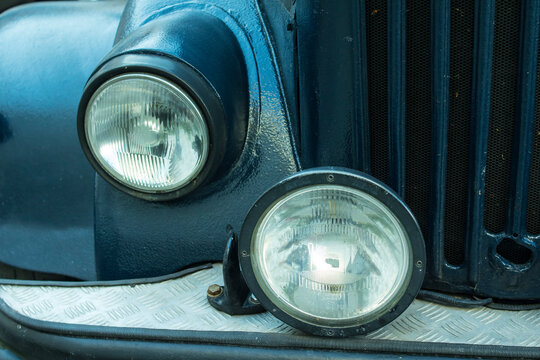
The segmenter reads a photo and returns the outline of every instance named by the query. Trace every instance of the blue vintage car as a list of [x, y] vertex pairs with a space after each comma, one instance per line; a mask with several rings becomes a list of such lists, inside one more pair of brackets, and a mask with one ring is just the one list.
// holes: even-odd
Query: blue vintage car
[[132, 359], [387, 358], [540, 358], [540, 88], [539, 63], [540, 0], [359, 0], [131, 0], [38, 2], [10, 8], [25, 1], [9, 1], [0, 5], [0, 174], [0, 359]]

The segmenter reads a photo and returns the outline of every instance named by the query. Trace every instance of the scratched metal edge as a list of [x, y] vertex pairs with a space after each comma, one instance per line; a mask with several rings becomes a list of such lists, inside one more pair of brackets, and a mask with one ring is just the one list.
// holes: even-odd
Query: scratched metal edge
[[[215, 264], [212, 268], [200, 271], [178, 278], [169, 279], [158, 282], [121, 285], [72, 287], [19, 285], [0, 285], [0, 299], [13, 311], [20, 315], [34, 320], [75, 325], [85, 325], [105, 327], [169, 330], [256, 332], [261, 333], [298, 335], [303, 334], [283, 323], [268, 313], [244, 316], [230, 316], [213, 309], [206, 301], [206, 290], [209, 284], [222, 283], [221, 264]], [[388, 340], [412, 342], [533, 347], [540, 347], [540, 310], [513, 312], [486, 308], [462, 309], [447, 307], [419, 300], [415, 300], [409, 308], [393, 322], [362, 338], [377, 340]]]

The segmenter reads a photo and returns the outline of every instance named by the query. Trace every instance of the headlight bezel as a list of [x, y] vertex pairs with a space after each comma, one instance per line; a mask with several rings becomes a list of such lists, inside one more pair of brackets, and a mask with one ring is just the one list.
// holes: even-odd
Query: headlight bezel
[[[79, 106], [77, 127], [79, 139], [84, 153], [92, 166], [100, 176], [117, 189], [130, 195], [148, 201], [165, 201], [177, 199], [190, 193], [213, 177], [222, 163], [227, 144], [225, 115], [222, 103], [215, 90], [205, 77], [190, 65], [180, 60], [157, 54], [125, 54], [112, 59], [99, 68], [89, 80], [84, 90]], [[152, 192], [146, 192], [140, 191], [118, 180], [103, 168], [91, 149], [86, 135], [85, 124], [86, 111], [89, 104], [96, 91], [104, 84], [112, 79], [125, 74], [146, 74], [155, 76], [170, 82], [187, 94], [202, 114], [205, 123], [208, 131], [208, 152], [205, 164], [196, 176], [188, 183], [178, 189], [170, 190], [163, 190], [157, 189]]]
[[[263, 194], [252, 207], [245, 219], [240, 236], [238, 255], [243, 276], [250, 289], [265, 308], [279, 319], [292, 326], [312, 334], [326, 336], [341, 337], [359, 335], [375, 330], [392, 321], [404, 311], [416, 297], [424, 279], [426, 259], [424, 241], [419, 226], [412, 213], [401, 199], [389, 188], [384, 184], [370, 176], [350, 169], [330, 167], [302, 171], [284, 180]], [[271, 301], [258, 282], [254, 271], [251, 249], [253, 235], [260, 220], [277, 200], [298, 189], [321, 184], [339, 185], [356, 189], [374, 197], [391, 210], [402, 225], [408, 235], [412, 252], [412, 260], [409, 265], [411, 269], [410, 279], [402, 296], [393, 307], [377, 318], [369, 322], [343, 327], [326, 325], [322, 322], [318, 324], [310, 323], [298, 319], [288, 314]]]

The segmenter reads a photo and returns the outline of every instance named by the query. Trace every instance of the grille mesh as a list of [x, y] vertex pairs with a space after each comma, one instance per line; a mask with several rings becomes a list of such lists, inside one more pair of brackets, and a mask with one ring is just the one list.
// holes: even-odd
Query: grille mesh
[[540, 39], [539, 41], [538, 61], [537, 70], [537, 75], [535, 101], [535, 124], [533, 136], [533, 141], [532, 160], [530, 172], [530, 181], [528, 199], [527, 224], [527, 232], [530, 234], [536, 235], [540, 234]]
[[368, 80], [369, 90], [368, 95], [369, 103], [370, 125], [371, 145], [371, 157], [372, 175], [385, 183], [388, 178], [388, 115], [387, 56], [387, 8], [386, 1], [382, 0], [366, 0], [366, 30], [367, 50]]
[[450, 62], [448, 146], [448, 155], [446, 181], [445, 226], [444, 237], [444, 251], [447, 262], [453, 265], [459, 265], [464, 261], [465, 251], [465, 241], [467, 221], [467, 206], [470, 136], [470, 126], [472, 95], [472, 79], [474, 40], [474, 2], [467, 0], [453, 0], [451, 4], [450, 21]]
[[492, 77], [492, 87], [491, 110], [486, 171], [485, 203], [484, 212], [484, 225], [487, 230], [493, 233], [500, 233], [505, 229], [509, 197], [512, 157], [512, 140], [514, 128], [514, 120], [516, 112], [516, 102], [515, 93], [517, 82], [517, 73], [519, 52], [520, 24], [520, 0], [501, 0], [496, 2]]
[[430, 104], [431, 92], [431, 79], [429, 70], [430, 66], [430, 10], [429, 1], [423, 0], [408, 0], [407, 4], [406, 41], [407, 46], [406, 55], [406, 151], [406, 181], [405, 200], [415, 215], [424, 234], [428, 234], [427, 229], [429, 222], [429, 200], [431, 137], [431, 108]]
[[[450, 84], [448, 139], [448, 158], [446, 175], [444, 249], [447, 262], [452, 265], [461, 265], [465, 258], [465, 243], [467, 224], [467, 202], [470, 165], [469, 160], [471, 145], [470, 123], [472, 107], [472, 97], [474, 38], [474, 14], [475, 2], [467, 0], [450, 0]], [[499, 234], [505, 230], [508, 210], [512, 161], [512, 144], [516, 111], [516, 93], [519, 52], [521, 2], [517, 0], [496, 0], [492, 77], [491, 110], [488, 140], [484, 213], [484, 225], [487, 231]], [[417, 218], [425, 235], [432, 220], [429, 211], [429, 190], [431, 141], [430, 22], [430, 2], [426, 0], [407, 0], [406, 115], [406, 201]], [[388, 179], [388, 81], [387, 3], [380, 0], [366, 0], [369, 98], [372, 174], [386, 183]], [[539, 65], [536, 95], [536, 118], [532, 159], [527, 219], [527, 231], [531, 234], [540, 234], [540, 69]], [[522, 255], [514, 254], [514, 246], [502, 246], [498, 250], [504, 257], [521, 260]]]

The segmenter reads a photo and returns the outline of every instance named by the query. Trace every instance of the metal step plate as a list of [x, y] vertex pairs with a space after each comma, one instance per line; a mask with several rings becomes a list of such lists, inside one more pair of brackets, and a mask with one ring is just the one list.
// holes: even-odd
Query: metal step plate
[[[154, 283], [131, 285], [67, 287], [55, 286], [0, 285], [0, 298], [18, 313], [34, 319], [73, 324], [157, 329], [260, 332], [271, 333], [300, 333], [267, 313], [243, 316], [230, 316], [214, 309], [207, 303], [206, 290], [210, 284], [222, 284], [221, 264], [216, 264], [212, 267], [183, 277]], [[540, 347], [540, 310], [522, 311], [517, 312], [497, 310], [487, 308], [463, 309], [443, 306], [415, 299], [411, 306], [396, 320], [366, 337], [373, 339], [383, 339], [411, 341]]]

